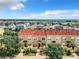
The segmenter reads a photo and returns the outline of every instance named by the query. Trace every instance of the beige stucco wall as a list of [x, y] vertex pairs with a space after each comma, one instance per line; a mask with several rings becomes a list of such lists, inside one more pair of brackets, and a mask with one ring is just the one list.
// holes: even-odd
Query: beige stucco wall
[[75, 44], [79, 45], [79, 36], [74, 36], [76, 37], [75, 42]]
[[[79, 38], [79, 36], [71, 35], [48, 35], [46, 36], [22, 36], [22, 37], [23, 40], [27, 40], [29, 44], [33, 44], [33, 42], [37, 42], [39, 40], [43, 42], [46, 42], [46, 44], [52, 43], [52, 41], [56, 41], [56, 43], [61, 44], [67, 43], [65, 42], [68, 41], [73, 41], [73, 43], [78, 44], [79, 44], [79, 41], [78, 43], [77, 38]], [[45, 40], [42, 40], [42, 38], [45, 38]], [[29, 37], [31, 40], [28, 40]], [[36, 39], [36, 40], [35, 41], [35, 39]]]
[[4, 29], [2, 28], [0, 28], [0, 35], [3, 35], [4, 31]]
[[[0, 35], [3, 35], [4, 31], [4, 29], [0, 28]], [[4, 45], [0, 43], [0, 50]]]
[[61, 36], [57, 35], [48, 35], [47, 38], [47, 44], [52, 43], [52, 41], [56, 41], [56, 43], [60, 43], [61, 41]]

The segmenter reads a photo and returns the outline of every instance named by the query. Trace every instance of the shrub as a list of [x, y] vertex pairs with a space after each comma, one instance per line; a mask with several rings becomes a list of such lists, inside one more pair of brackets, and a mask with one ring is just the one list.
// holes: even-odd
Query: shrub
[[50, 59], [62, 59], [62, 57], [64, 54], [64, 49], [60, 46], [62, 45], [54, 44], [49, 44], [44, 48], [44, 52], [49, 58]]
[[32, 55], [36, 54], [37, 50], [36, 49], [28, 48], [23, 51], [24, 55]]
[[67, 50], [66, 53], [67, 56], [71, 56], [72, 54], [73, 53], [69, 50]]
[[78, 46], [75, 52], [79, 57], [79, 48]]
[[29, 49], [26, 49], [22, 52], [25, 54], [29, 54], [30, 53]]
[[36, 53], [38, 51], [35, 49], [30, 49], [31, 54], [32, 53]]

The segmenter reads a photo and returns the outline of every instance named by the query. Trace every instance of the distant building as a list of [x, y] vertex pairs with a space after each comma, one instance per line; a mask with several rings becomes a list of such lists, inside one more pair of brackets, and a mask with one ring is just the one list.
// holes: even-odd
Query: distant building
[[25, 22], [26, 26], [30, 26], [30, 23], [26, 23]]
[[74, 29], [74, 27], [64, 26], [63, 25], [63, 29]]
[[63, 26], [61, 25], [55, 24], [57, 25], [50, 26], [51, 29], [63, 29]]
[[21, 23], [17, 24], [16, 25], [16, 29], [20, 30], [21, 29], [25, 29], [26, 27], [26, 25]]
[[16, 29], [16, 25], [14, 24], [12, 24], [8, 26], [10, 29], [15, 30]]

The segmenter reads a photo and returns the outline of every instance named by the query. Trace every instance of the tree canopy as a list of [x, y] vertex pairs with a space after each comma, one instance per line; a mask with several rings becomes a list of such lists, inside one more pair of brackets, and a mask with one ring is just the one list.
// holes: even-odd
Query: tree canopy
[[44, 49], [45, 54], [50, 58], [48, 59], [62, 59], [62, 57], [64, 53], [64, 51], [62, 47], [60, 46], [62, 45], [54, 44], [48, 44]]

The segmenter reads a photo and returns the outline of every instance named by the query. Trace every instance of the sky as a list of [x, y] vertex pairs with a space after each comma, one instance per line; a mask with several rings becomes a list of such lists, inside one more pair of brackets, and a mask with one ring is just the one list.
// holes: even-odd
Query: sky
[[79, 19], [79, 0], [0, 0], [0, 19]]

